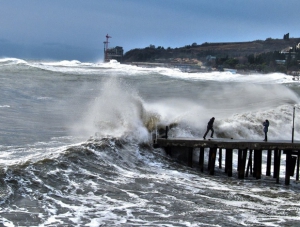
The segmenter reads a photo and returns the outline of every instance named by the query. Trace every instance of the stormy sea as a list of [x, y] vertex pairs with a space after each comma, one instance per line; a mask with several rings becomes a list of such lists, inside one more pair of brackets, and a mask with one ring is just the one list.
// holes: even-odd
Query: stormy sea
[[50, 61], [1, 58], [0, 65], [0, 226], [87, 226], [91, 227], [106, 226], [184, 226], [188, 227], [205, 226], [300, 226], [300, 186], [293, 176], [289, 186], [284, 186], [285, 160], [283, 155], [279, 184], [271, 177], [265, 176], [265, 151], [263, 155], [263, 176], [259, 181], [251, 176], [242, 180], [236, 178], [237, 152], [234, 149], [233, 177], [227, 177], [223, 169], [216, 168], [215, 176], [210, 176], [206, 170], [202, 174], [197, 167], [198, 152], [194, 152], [195, 168], [174, 161], [160, 148], [153, 148], [152, 137], [167, 125], [172, 125], [168, 137], [202, 138], [209, 118], [214, 117], [215, 138], [228, 138], [264, 140], [263, 123], [267, 118], [270, 123], [268, 140], [291, 140], [292, 132], [293, 110], [295, 106], [295, 141], [300, 139], [300, 83], [291, 76], [279, 73], [242, 75], [229, 72], [187, 73], [175, 68], [146, 68], [123, 64], [113, 61], [106, 63], [91, 63], [75, 61]]

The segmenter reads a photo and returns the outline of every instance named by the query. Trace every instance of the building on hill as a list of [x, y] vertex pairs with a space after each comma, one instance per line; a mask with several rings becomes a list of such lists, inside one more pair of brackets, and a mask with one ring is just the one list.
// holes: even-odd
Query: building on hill
[[285, 40], [289, 40], [289, 33], [285, 34], [284, 33], [283, 39]]
[[117, 46], [113, 48], [109, 48], [105, 50], [105, 62], [109, 62], [111, 60], [117, 60], [118, 62], [122, 62], [123, 56], [123, 47]]

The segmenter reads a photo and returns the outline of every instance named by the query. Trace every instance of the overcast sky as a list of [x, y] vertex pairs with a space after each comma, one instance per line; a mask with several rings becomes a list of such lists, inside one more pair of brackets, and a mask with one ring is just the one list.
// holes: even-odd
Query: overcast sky
[[125, 52], [135, 48], [143, 48], [152, 44], [156, 46], [171, 47], [180, 47], [194, 43], [201, 44], [205, 42], [223, 42], [264, 40], [268, 38], [283, 38], [283, 34], [290, 33], [290, 37], [300, 38], [300, 0], [2, 0], [0, 4], [0, 57], [13, 57], [27, 59], [74, 60], [96, 62], [103, 58], [103, 44], [106, 34], [112, 36], [109, 46], [122, 46]]

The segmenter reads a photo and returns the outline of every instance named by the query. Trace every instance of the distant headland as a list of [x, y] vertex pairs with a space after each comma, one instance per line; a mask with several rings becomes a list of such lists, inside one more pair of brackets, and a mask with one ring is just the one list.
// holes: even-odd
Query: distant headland
[[239, 73], [256, 72], [262, 73], [279, 72], [299, 75], [300, 69], [300, 38], [290, 38], [288, 33], [281, 39], [268, 38], [265, 40], [258, 40], [246, 42], [235, 42], [213, 43], [206, 42], [199, 45], [196, 43], [177, 48], [165, 48], [161, 46], [150, 45], [144, 48], [139, 48], [133, 49], [125, 53], [120, 60], [123, 64], [133, 64], [146, 67], [162, 66], [169, 67], [176, 67], [188, 72], [209, 71], [217, 70], [222, 71], [226, 70], [239, 71]]

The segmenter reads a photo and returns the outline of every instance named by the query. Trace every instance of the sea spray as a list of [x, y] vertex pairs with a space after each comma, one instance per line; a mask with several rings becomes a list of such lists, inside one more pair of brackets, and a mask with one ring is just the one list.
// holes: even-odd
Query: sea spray
[[[126, 137], [133, 135], [140, 140], [145, 141], [154, 130], [161, 129], [171, 125], [170, 135], [174, 136], [195, 137], [201, 137], [207, 122], [210, 117], [215, 116], [216, 120], [215, 126], [216, 130], [216, 136], [228, 138], [249, 138], [258, 139], [262, 136], [261, 123], [267, 118], [272, 122], [269, 133], [270, 138], [279, 139], [288, 138], [284, 132], [288, 131], [290, 118], [286, 119], [288, 106], [280, 107], [286, 103], [290, 103], [292, 105], [300, 101], [298, 97], [294, 92], [281, 85], [246, 84], [236, 84], [220, 86], [220, 84], [211, 85], [214, 89], [207, 87], [202, 90], [202, 95], [198, 102], [181, 98], [174, 99], [168, 98], [162, 98], [152, 103], [144, 101], [136, 90], [129, 84], [117, 78], [111, 78], [103, 82], [101, 86], [99, 95], [90, 103], [86, 114], [80, 124], [76, 126], [80, 133], [86, 132], [87, 135], [105, 136]], [[215, 90], [221, 91], [223, 95], [219, 97]], [[277, 122], [279, 117], [283, 119]], [[285, 131], [282, 133], [277, 133], [280, 131]]]
[[88, 135], [95, 135], [99, 137], [105, 137], [109, 136], [118, 137], [134, 137], [139, 140], [143, 141], [148, 140], [148, 129], [153, 130], [157, 120], [154, 114], [146, 113], [143, 105], [143, 101], [135, 90], [123, 81], [115, 78], [112, 78], [105, 81], [101, 86], [99, 95], [91, 102], [85, 116], [83, 118], [74, 128], [79, 133], [84, 133]]

